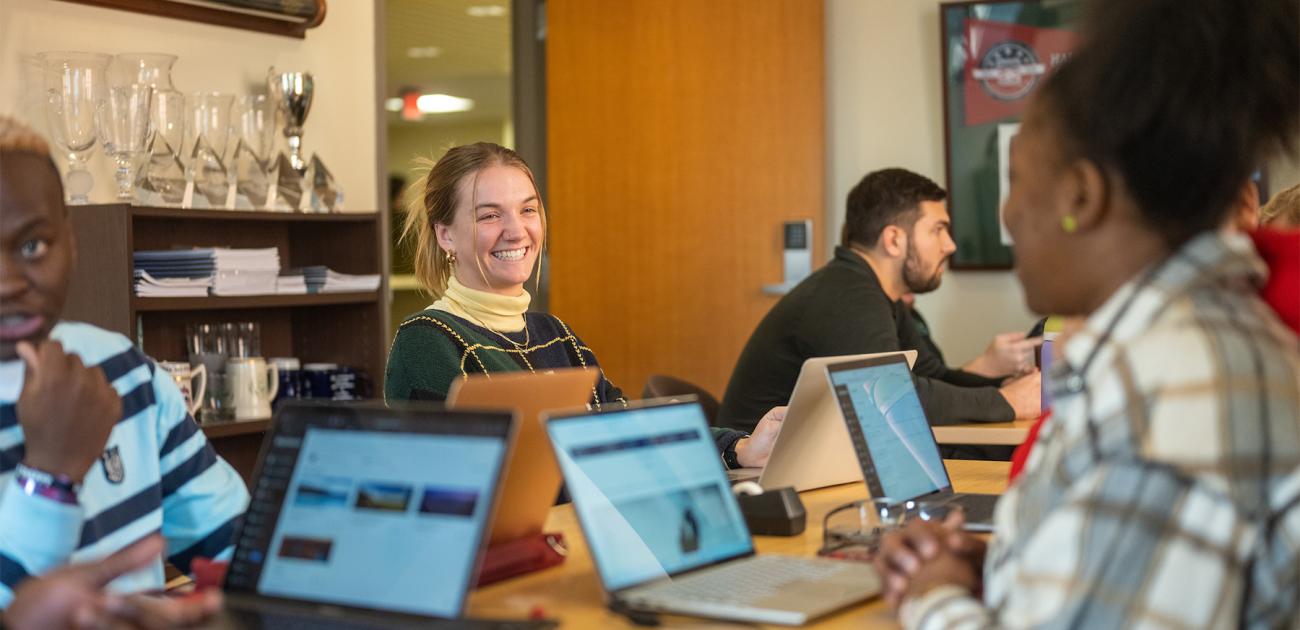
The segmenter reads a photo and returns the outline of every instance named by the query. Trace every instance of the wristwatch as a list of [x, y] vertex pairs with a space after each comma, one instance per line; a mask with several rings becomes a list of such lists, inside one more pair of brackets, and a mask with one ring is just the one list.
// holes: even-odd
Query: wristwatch
[[69, 476], [62, 474], [53, 474], [19, 463], [15, 469], [15, 479], [22, 488], [25, 493], [31, 496], [42, 496], [63, 503], [74, 505], [78, 504], [78, 496], [81, 485], [73, 481]]
[[738, 456], [735, 449], [740, 440], [750, 437], [748, 434], [744, 434], [729, 444], [722, 452], [722, 459], [725, 467], [729, 470], [743, 468], [738, 460]]

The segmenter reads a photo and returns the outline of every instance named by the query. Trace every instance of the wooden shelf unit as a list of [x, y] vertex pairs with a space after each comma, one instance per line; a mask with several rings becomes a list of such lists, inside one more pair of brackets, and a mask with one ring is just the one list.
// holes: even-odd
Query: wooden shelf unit
[[346, 293], [333, 293], [278, 295], [188, 297], [134, 297], [132, 301], [133, 308], [138, 312], [226, 309], [236, 309], [354, 304], [364, 304], [372, 302], [378, 297], [374, 292], [348, 292]]
[[[264, 357], [293, 356], [305, 362], [331, 362], [362, 369], [375, 392], [381, 392], [388, 345], [388, 285], [383, 263], [388, 237], [381, 213], [319, 214], [170, 209], [108, 204], [67, 207], [77, 238], [77, 263], [65, 310], [65, 319], [87, 322], [126, 335], [156, 360], [187, 361], [184, 335], [188, 324], [254, 321], [261, 326], [261, 350]], [[194, 298], [144, 298], [134, 296], [132, 252], [193, 247], [277, 248], [283, 269], [321, 265], [346, 274], [382, 274], [385, 280], [378, 291], [303, 295], [217, 296]], [[239, 426], [236, 434], [231, 426], [218, 425], [204, 427], [221, 452], [223, 440], [237, 441], [244, 448], [254, 448], [269, 422]]]

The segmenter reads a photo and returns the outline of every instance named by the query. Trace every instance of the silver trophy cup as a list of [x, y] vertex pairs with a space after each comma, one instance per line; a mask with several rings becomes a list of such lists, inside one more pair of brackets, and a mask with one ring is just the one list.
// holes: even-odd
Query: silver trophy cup
[[285, 120], [284, 134], [290, 151], [288, 158], [291, 166], [301, 175], [305, 173], [307, 165], [301, 154], [302, 128], [310, 111], [314, 92], [312, 74], [304, 72], [289, 72], [277, 73], [273, 68], [268, 79], [270, 92]]

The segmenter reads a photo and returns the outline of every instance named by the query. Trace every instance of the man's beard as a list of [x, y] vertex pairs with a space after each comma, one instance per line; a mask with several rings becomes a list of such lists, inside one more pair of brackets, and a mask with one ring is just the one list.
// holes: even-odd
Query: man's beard
[[943, 260], [936, 266], [931, 274], [927, 276], [925, 271], [922, 267], [918, 253], [909, 240], [908, 250], [903, 269], [903, 276], [904, 282], [909, 291], [915, 294], [927, 293], [938, 288], [941, 282]]

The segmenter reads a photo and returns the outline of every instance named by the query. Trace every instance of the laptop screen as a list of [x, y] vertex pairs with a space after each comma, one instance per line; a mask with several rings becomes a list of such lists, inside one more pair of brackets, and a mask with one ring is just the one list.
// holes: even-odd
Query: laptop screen
[[441, 617], [457, 617], [461, 613], [507, 450], [510, 415], [338, 407], [305, 408], [288, 408], [281, 414], [271, 443], [266, 447], [253, 502], [246, 516], [226, 585], [229, 589], [275, 597]]
[[862, 463], [864, 475], [873, 496], [893, 498], [902, 501], [949, 489], [951, 485], [932, 432], [916, 392], [914, 381], [906, 362], [900, 357], [881, 358], [830, 366], [828, 375]]
[[607, 591], [614, 591], [664, 576], [752, 553], [750, 534], [734, 498], [699, 404], [684, 403], [554, 419], [546, 425], [588, 544]]

